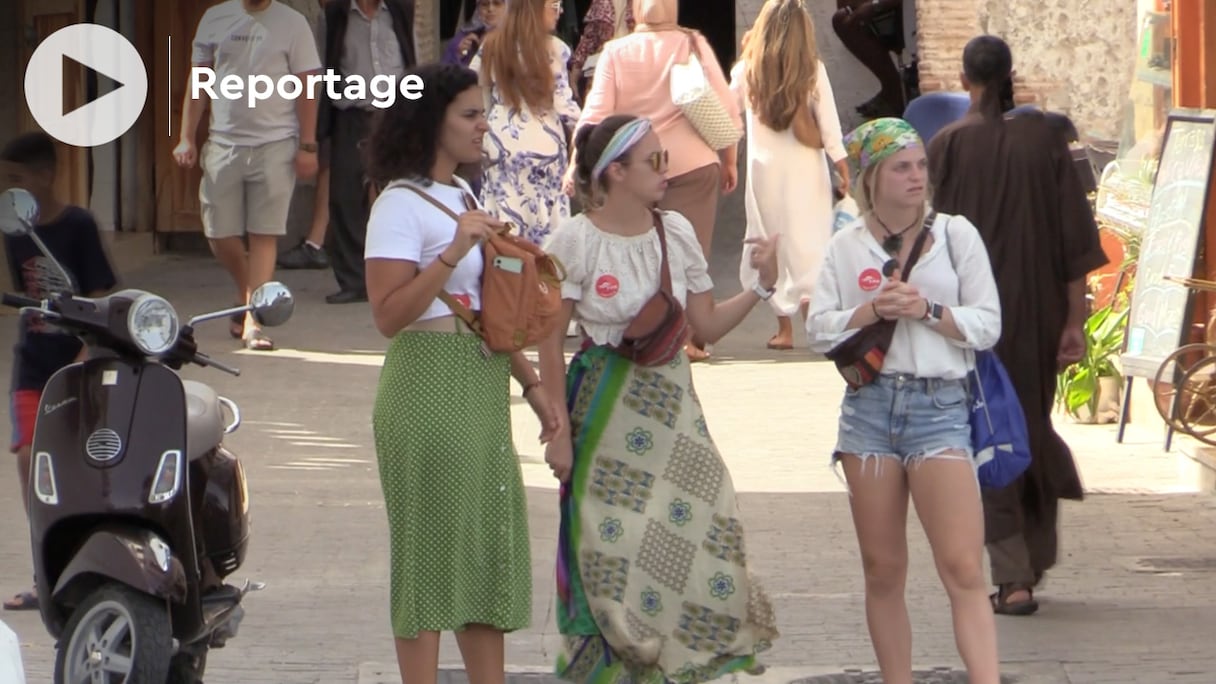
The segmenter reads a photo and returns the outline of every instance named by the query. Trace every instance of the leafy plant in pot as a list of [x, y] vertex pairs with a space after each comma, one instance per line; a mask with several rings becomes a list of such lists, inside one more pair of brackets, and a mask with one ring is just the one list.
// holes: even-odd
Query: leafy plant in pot
[[1091, 313], [1084, 326], [1087, 343], [1086, 353], [1080, 361], [1058, 374], [1057, 405], [1080, 423], [1100, 423], [1111, 422], [1117, 417], [1120, 391], [1119, 370], [1115, 362], [1123, 347], [1126, 320], [1130, 309], [1121, 302], [1124, 297], [1117, 297], [1115, 302]]

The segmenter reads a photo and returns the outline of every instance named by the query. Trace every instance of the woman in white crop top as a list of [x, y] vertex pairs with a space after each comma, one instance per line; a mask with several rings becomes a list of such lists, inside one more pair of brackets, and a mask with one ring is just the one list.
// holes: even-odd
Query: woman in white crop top
[[[559, 631], [566, 637], [557, 668], [561, 678], [582, 683], [579, 673], [600, 673], [603, 679], [674, 680], [695, 684], [704, 677], [755, 669], [757, 656], [778, 636], [770, 602], [747, 568], [744, 538], [729, 473], [709, 434], [678, 329], [666, 338], [671, 360], [643, 367], [618, 351], [629, 323], [660, 288], [662, 255], [658, 220], [666, 243], [672, 298], [685, 308], [689, 324], [710, 343], [734, 328], [758, 302], [771, 296], [777, 275], [776, 244], [769, 240], [753, 240], [750, 257], [759, 285], [724, 302], [715, 304], [705, 258], [692, 225], [678, 212], [653, 210], [665, 190], [667, 154], [647, 119], [619, 114], [577, 131], [576, 177], [587, 213], [566, 220], [544, 246], [565, 265], [564, 310], [558, 329], [541, 347], [541, 376], [554, 404], [569, 406], [569, 417], [546, 451], [546, 460], [562, 482], [562, 519], [558, 558]], [[563, 349], [566, 322], [574, 317], [587, 337], [567, 372]], [[734, 631], [701, 629], [704, 620], [738, 620]]]
[[[532, 570], [524, 486], [511, 431], [509, 374], [523, 385], [525, 396], [545, 426], [542, 443], [555, 433], [559, 416], [540, 389], [537, 375], [523, 355], [482, 354], [482, 344], [437, 296], [443, 291], [474, 312], [481, 308], [482, 240], [501, 224], [467, 201], [472, 192], [455, 173], [458, 165], [478, 162], [487, 125], [476, 73], [461, 66], [431, 64], [412, 70], [426, 85], [420, 100], [401, 98], [384, 115], [368, 142], [368, 171], [379, 185], [388, 185], [371, 208], [365, 248], [367, 289], [376, 327], [391, 341], [380, 377], [373, 418], [375, 443], [390, 532], [390, 617], [403, 682], [434, 681], [441, 631], [455, 632], [469, 672], [504, 672], [504, 633], [528, 627], [532, 611]], [[436, 203], [459, 215], [458, 223]]]
[[[851, 164], [858, 176], [852, 184], [863, 215], [832, 237], [812, 300], [807, 326], [812, 349], [825, 353], [879, 318], [899, 321], [876, 380], [845, 393], [833, 461], [844, 468], [865, 577], [867, 622], [884, 683], [912, 684], [912, 638], [903, 591], [907, 572], [906, 516], [909, 493], [928, 538], [939, 574], [951, 602], [956, 643], [972, 684], [998, 684], [1000, 680], [995, 624], [982, 567], [984, 520], [971, 443], [968, 373], [970, 350], [992, 348], [1001, 333], [1000, 304], [986, 249], [975, 227], [963, 217], [939, 214], [928, 222], [927, 163], [923, 143], [913, 128], [901, 119], [885, 118], [866, 123], [845, 138]], [[902, 268], [926, 228], [923, 250], [909, 273]]]

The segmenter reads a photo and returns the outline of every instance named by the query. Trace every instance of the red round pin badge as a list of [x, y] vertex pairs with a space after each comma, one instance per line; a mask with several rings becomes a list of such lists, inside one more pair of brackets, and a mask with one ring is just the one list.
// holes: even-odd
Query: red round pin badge
[[467, 294], [457, 294], [452, 296], [458, 303], [466, 308], [471, 307], [471, 297]]
[[868, 292], [876, 290], [881, 286], [882, 276], [878, 269], [871, 268], [863, 271], [858, 278], [858, 284], [861, 289]]
[[618, 293], [620, 284], [618, 279], [614, 275], [607, 274], [599, 277], [596, 282], [595, 286], [597, 295], [603, 298], [610, 298], [614, 296]]

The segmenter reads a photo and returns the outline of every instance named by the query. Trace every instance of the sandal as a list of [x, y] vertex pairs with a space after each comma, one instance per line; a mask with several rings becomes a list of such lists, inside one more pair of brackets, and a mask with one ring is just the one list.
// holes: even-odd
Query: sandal
[[34, 610], [38, 609], [38, 599], [36, 595], [33, 591], [26, 591], [17, 594], [3, 604], [4, 610], [17, 611]]
[[261, 329], [254, 329], [244, 336], [243, 340], [245, 348], [252, 351], [273, 351], [275, 347], [273, 340], [266, 335]]
[[[230, 334], [233, 339], [242, 339], [244, 332], [245, 312], [240, 313], [235, 313], [230, 315]], [[243, 306], [243, 304], [235, 304], [232, 306]]]
[[792, 343], [776, 343], [774, 342], [780, 335], [775, 335], [767, 342], [766, 347], [771, 350], [793, 350], [793, 347]]
[[[997, 592], [990, 595], [994, 613], [999, 615], [1026, 616], [1034, 614], [1040, 606], [1033, 596], [1033, 588], [1015, 584], [1005, 584], [1000, 586]], [[1018, 601], [1010, 601], [1008, 597], [1019, 591], [1025, 591], [1030, 598]]]

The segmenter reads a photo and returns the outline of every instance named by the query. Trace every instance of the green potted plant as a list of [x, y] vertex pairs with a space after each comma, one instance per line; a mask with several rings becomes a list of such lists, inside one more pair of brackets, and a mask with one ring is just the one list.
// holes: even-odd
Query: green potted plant
[[1117, 417], [1121, 388], [1119, 380], [1120, 373], [1115, 361], [1123, 348], [1125, 325], [1129, 310], [1124, 301], [1126, 297], [1121, 296], [1109, 305], [1092, 312], [1086, 321], [1084, 329], [1087, 340], [1087, 349], [1083, 358], [1058, 374], [1057, 405], [1080, 423], [1109, 423]]

